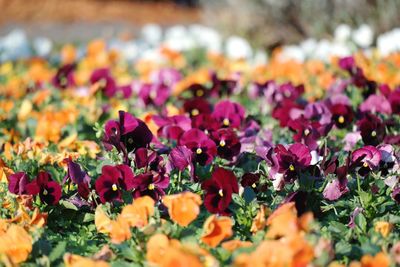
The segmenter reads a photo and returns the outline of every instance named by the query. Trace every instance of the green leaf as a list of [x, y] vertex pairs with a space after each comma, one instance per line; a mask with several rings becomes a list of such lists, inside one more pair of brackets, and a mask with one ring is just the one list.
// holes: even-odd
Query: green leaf
[[64, 241], [60, 241], [56, 246], [51, 252], [49, 256], [49, 260], [52, 262], [53, 262], [58, 259], [62, 257], [64, 254], [66, 250], [66, 245], [68, 244]]
[[365, 216], [361, 213], [359, 214], [355, 217], [355, 223], [358, 228], [364, 233], [366, 232], [367, 226], [367, 222]]
[[59, 204], [65, 208], [66, 209], [68, 209], [78, 211], [78, 208], [73, 204], [69, 202], [64, 200], [60, 200]]

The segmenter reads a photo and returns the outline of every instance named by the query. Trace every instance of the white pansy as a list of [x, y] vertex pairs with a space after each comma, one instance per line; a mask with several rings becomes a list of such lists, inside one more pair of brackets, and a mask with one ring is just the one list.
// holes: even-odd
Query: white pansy
[[155, 46], [157, 45], [161, 42], [162, 38], [162, 29], [159, 25], [155, 24], [148, 24], [144, 26], [141, 31], [141, 36], [144, 41], [151, 45]]
[[374, 34], [372, 28], [369, 26], [365, 24], [363, 24], [357, 29], [353, 31], [352, 38], [355, 43], [359, 46], [363, 48], [366, 48], [372, 45], [373, 41]]
[[334, 40], [337, 42], [344, 43], [349, 41], [351, 36], [351, 32], [352, 30], [350, 26], [346, 24], [341, 24], [335, 29], [334, 36]]
[[251, 57], [252, 55], [252, 49], [249, 43], [244, 38], [237, 36], [230, 36], [226, 41], [225, 48], [226, 54], [229, 58], [234, 59], [247, 59]]
[[33, 44], [34, 49], [37, 55], [44, 57], [50, 54], [53, 44], [51, 40], [45, 37], [38, 37], [34, 39]]

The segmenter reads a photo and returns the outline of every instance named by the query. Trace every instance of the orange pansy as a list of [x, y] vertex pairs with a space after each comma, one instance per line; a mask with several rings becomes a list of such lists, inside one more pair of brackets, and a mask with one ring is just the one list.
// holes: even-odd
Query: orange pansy
[[267, 220], [267, 225], [269, 226], [268, 231], [266, 236], [269, 238], [273, 238], [285, 236], [290, 236], [296, 234], [299, 230], [297, 218], [297, 212], [295, 206], [293, 202], [290, 202], [282, 205], [271, 214]]
[[223, 240], [232, 236], [233, 232], [232, 231], [232, 220], [228, 217], [218, 217], [215, 215], [211, 215], [205, 222], [203, 228], [203, 234], [201, 238], [202, 242], [210, 246], [211, 247], [216, 247]]
[[253, 220], [252, 225], [250, 231], [253, 233], [264, 229], [266, 225], [266, 206], [262, 205], [261, 204], [259, 211], [258, 211], [256, 216]]
[[124, 207], [119, 217], [127, 222], [130, 227], [138, 227], [140, 228], [147, 225], [149, 217], [154, 214], [154, 209], [155, 201], [151, 197], [147, 196], [143, 196], [134, 200], [133, 203]]
[[364, 255], [361, 259], [361, 266], [364, 267], [388, 267], [390, 264], [390, 260], [388, 256], [384, 253], [383, 252], [379, 252], [374, 256], [368, 255]]
[[222, 243], [221, 246], [225, 249], [231, 252], [235, 251], [237, 249], [245, 247], [251, 247], [253, 244], [251, 242], [247, 241], [243, 241], [234, 239], [234, 240], [227, 241]]
[[164, 205], [168, 208], [168, 212], [172, 220], [181, 226], [185, 226], [189, 225], [192, 221], [196, 219], [200, 211], [200, 206], [202, 202], [199, 195], [191, 192], [185, 192], [178, 194], [172, 195], [168, 195], [163, 197], [163, 201]]

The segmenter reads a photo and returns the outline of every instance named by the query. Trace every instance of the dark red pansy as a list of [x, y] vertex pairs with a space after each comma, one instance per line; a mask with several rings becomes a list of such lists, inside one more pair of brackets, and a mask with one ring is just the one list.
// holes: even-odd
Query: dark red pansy
[[388, 100], [391, 106], [392, 112], [394, 114], [400, 114], [400, 87], [395, 90], [396, 91], [391, 92], [389, 96], [388, 95]]
[[123, 111], [119, 111], [119, 121], [113, 120], [108, 121], [105, 126], [105, 134], [103, 140], [106, 149], [110, 150], [113, 146], [117, 148], [117, 150], [124, 153], [127, 158], [127, 153], [141, 147], [147, 147], [152, 140], [153, 136], [146, 124], [129, 113]]
[[91, 84], [97, 84], [102, 92], [103, 92], [105, 96], [109, 97], [113, 97], [116, 93], [118, 88], [116, 83], [114, 79], [111, 74], [110, 70], [106, 68], [101, 68], [93, 71], [92, 76], [91, 74], [90, 80]]
[[26, 187], [29, 181], [29, 179], [28, 175], [24, 172], [18, 172], [9, 176], [8, 181], [8, 188], [11, 193], [19, 195], [26, 194]]
[[190, 86], [189, 85], [188, 91], [191, 92], [193, 97], [205, 98], [206, 97], [210, 94], [210, 90], [209, 90], [204, 86], [200, 84], [195, 83]]
[[217, 149], [215, 143], [202, 131], [198, 129], [192, 129], [184, 133], [183, 133], [179, 140], [179, 145], [183, 145], [190, 149], [193, 153], [195, 161], [196, 161], [202, 166], [210, 164], [213, 160], [217, 153]]
[[134, 177], [132, 184], [134, 188], [133, 196], [136, 198], [147, 195], [151, 197], [156, 201], [160, 200], [163, 195], [165, 195], [164, 191], [169, 185], [170, 180], [168, 176], [161, 172], [145, 172], [147, 173], [140, 174]]
[[299, 110], [303, 109], [303, 107], [295, 102], [289, 99], [282, 100], [284, 101], [278, 103], [274, 108], [272, 112], [272, 117], [279, 121], [281, 127], [286, 127], [288, 122], [291, 118], [290, 116], [291, 110], [299, 109]]
[[380, 163], [381, 157], [381, 153], [376, 147], [369, 145], [364, 147], [363, 147], [356, 150], [351, 154], [351, 168], [353, 168], [358, 169], [358, 173], [362, 176], [366, 176], [369, 172], [378, 168]]
[[351, 107], [347, 105], [339, 103], [340, 104], [335, 104], [329, 108], [332, 114], [332, 119], [338, 129], [339, 127], [340, 129], [345, 128], [351, 124], [353, 120], [354, 114], [354, 113]]
[[251, 187], [256, 193], [258, 190], [260, 179], [260, 174], [256, 173], [245, 173], [242, 177], [240, 184], [244, 187]]
[[297, 118], [299, 119], [289, 121], [288, 124], [289, 129], [295, 132], [293, 136], [293, 140], [296, 142], [300, 142], [308, 146], [311, 150], [315, 150], [318, 146], [317, 142], [321, 135], [318, 129], [322, 127], [321, 126], [318, 122], [312, 122], [308, 120], [303, 117]]
[[229, 205], [232, 200], [232, 194], [239, 191], [237, 179], [232, 171], [221, 168], [218, 168], [213, 171], [211, 179], [206, 180], [202, 184], [202, 189], [205, 191], [204, 204], [206, 208], [209, 212], [224, 215], [228, 215], [231, 213], [229, 209]]
[[288, 149], [284, 146], [279, 144], [276, 146], [274, 150], [276, 154], [279, 166], [278, 172], [284, 174], [284, 180], [291, 182], [297, 178], [300, 172], [306, 169], [310, 165], [312, 157], [310, 151], [308, 147], [304, 145], [299, 143], [291, 144]]
[[28, 194], [35, 195], [39, 195], [40, 199], [44, 202], [49, 205], [54, 205], [58, 203], [61, 197], [62, 193], [62, 188], [57, 182], [52, 180], [51, 175], [47, 172], [41, 171], [33, 181], [26, 185], [26, 190]]
[[70, 87], [75, 86], [74, 72], [75, 68], [75, 64], [67, 64], [58, 69], [56, 74], [53, 78], [52, 80], [52, 84], [56, 87], [60, 89], [65, 89]]
[[122, 202], [122, 194], [123, 190], [131, 190], [133, 187], [133, 179], [134, 175], [131, 168], [127, 165], [122, 164], [115, 166], [106, 165], [102, 167], [102, 173], [96, 181], [95, 186], [96, 191], [98, 194], [102, 203], [116, 201]]
[[391, 195], [394, 200], [399, 204], [400, 204], [400, 187], [398, 187], [394, 189]]
[[236, 134], [232, 129], [228, 128], [223, 128], [216, 131], [214, 131], [211, 135], [211, 137], [214, 141], [217, 147], [217, 153], [219, 157], [229, 160], [231, 160], [240, 153], [241, 145], [241, 144]]
[[192, 128], [196, 128], [201, 130], [209, 134], [210, 133], [220, 128], [220, 123], [210, 114], [199, 114], [199, 115], [192, 117]]
[[384, 140], [386, 132], [385, 130], [385, 126], [381, 119], [373, 114], [367, 113], [357, 124], [363, 141], [365, 145], [371, 145], [376, 146], [382, 142]]
[[90, 190], [90, 180], [91, 180], [87, 173], [83, 170], [79, 164], [74, 162], [70, 159], [68, 159], [70, 158], [66, 159], [67, 165], [67, 174], [64, 179], [63, 183], [71, 181], [77, 185], [78, 187], [78, 194], [83, 198], [87, 200], [89, 196]]
[[211, 112], [211, 107], [207, 100], [206, 100], [203, 98], [197, 97], [197, 98], [186, 100], [183, 107], [185, 112], [189, 114], [192, 117], [196, 116], [200, 114], [210, 114]]
[[240, 127], [245, 115], [245, 109], [239, 104], [228, 100], [224, 100], [219, 102], [215, 105], [212, 115], [220, 124], [220, 127], [229, 127], [238, 128]]
[[174, 148], [173, 148], [169, 155], [168, 159], [170, 165], [169, 165], [171, 169], [177, 169], [182, 172], [185, 168], [190, 167], [191, 170], [193, 168], [192, 164], [193, 158], [193, 154], [191, 150], [185, 146], [178, 146]]

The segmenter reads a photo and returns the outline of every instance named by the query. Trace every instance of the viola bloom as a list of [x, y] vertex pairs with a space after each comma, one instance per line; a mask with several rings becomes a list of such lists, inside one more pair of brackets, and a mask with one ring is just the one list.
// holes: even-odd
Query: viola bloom
[[144, 83], [146, 84], [142, 84], [138, 95], [143, 102], [146, 106], [150, 104], [157, 106], [160, 106], [164, 104], [170, 95], [171, 93], [170, 87], [164, 84], [160, 83]]
[[214, 158], [217, 153], [217, 149], [215, 143], [202, 131], [198, 129], [192, 129], [183, 133], [179, 140], [179, 145], [185, 146], [191, 150], [194, 156], [195, 161], [202, 165], [202, 166], [210, 164]]
[[354, 114], [352, 109], [350, 106], [342, 104], [334, 104], [330, 109], [330, 110], [332, 114], [332, 119], [335, 123], [336, 127], [340, 129], [345, 128], [351, 124], [353, 120]]
[[239, 191], [237, 179], [233, 172], [222, 168], [218, 168], [213, 171], [211, 179], [210, 179], [202, 183], [202, 188], [205, 192], [204, 204], [208, 211], [212, 213], [217, 213], [223, 215], [228, 215], [231, 213], [229, 209], [229, 205], [232, 200], [232, 193], [238, 193]]
[[58, 69], [56, 74], [53, 79], [52, 82], [54, 86], [60, 89], [64, 89], [69, 88], [73, 86], [75, 86], [74, 71], [76, 66], [73, 64], [67, 64]]
[[155, 122], [159, 127], [158, 132], [157, 130], [158, 137], [161, 137], [174, 140], [178, 140], [181, 135], [185, 132], [191, 129], [191, 122], [190, 118], [187, 117], [182, 115], [177, 115], [175, 116], [167, 117], [153, 116], [154, 123]]
[[240, 184], [244, 187], [251, 187], [256, 193], [258, 190], [260, 179], [260, 174], [254, 173], [245, 173], [242, 177]]
[[365, 145], [371, 145], [375, 146], [379, 144], [383, 141], [384, 138], [386, 133], [384, 124], [380, 118], [372, 114], [367, 113], [364, 118], [359, 121], [358, 124], [358, 128], [359, 128], [362, 139]]
[[116, 201], [122, 202], [122, 190], [131, 190], [133, 187], [133, 182], [134, 176], [132, 170], [129, 166], [125, 165], [120, 165], [114, 166], [106, 165], [102, 167], [102, 173], [95, 183], [95, 189], [99, 196], [102, 203]]
[[72, 181], [72, 182], [78, 186], [78, 193], [82, 198], [87, 200], [89, 196], [90, 190], [90, 183], [91, 179], [87, 174], [86, 172], [82, 170], [81, 166], [77, 163], [68, 158], [67, 160], [66, 158], [67, 164], [67, 173], [64, 179], [63, 183]]
[[143, 196], [151, 196], [154, 200], [158, 201], [165, 194], [164, 190], [169, 186], [169, 181], [170, 181], [169, 177], [162, 173], [148, 172], [146, 173], [140, 174], [134, 177], [132, 184], [134, 189], [133, 196], [136, 198]]
[[189, 192], [184, 192], [179, 194], [173, 195], [168, 195], [163, 197], [162, 201], [164, 205], [168, 208], [168, 212], [172, 220], [177, 223], [181, 226], [187, 226], [194, 220], [195, 220], [200, 212], [200, 206], [202, 203], [200, 196], [197, 194]]
[[18, 172], [13, 174], [12, 173], [9, 177], [8, 186], [9, 191], [14, 194], [20, 195], [25, 194], [27, 193], [26, 188], [27, 184], [29, 183], [29, 179], [28, 175], [24, 172]]
[[282, 145], [277, 145], [274, 150], [279, 164], [279, 168], [278, 172], [284, 174], [285, 181], [291, 182], [295, 180], [301, 172], [305, 170], [309, 165], [310, 167], [312, 157], [310, 151], [307, 146], [299, 143], [295, 143], [286, 148]]
[[92, 85], [96, 85], [103, 92], [105, 96], [109, 97], [113, 97], [116, 94], [117, 90], [117, 85], [114, 79], [111, 74], [110, 70], [106, 68], [102, 68], [100, 69], [96, 69], [92, 74], [90, 78], [90, 81]]
[[39, 195], [40, 199], [44, 202], [49, 205], [56, 205], [59, 201], [61, 197], [62, 193], [62, 189], [60, 185], [55, 181], [53, 181], [49, 173], [42, 171], [38, 173], [37, 178], [32, 181], [26, 185], [26, 193], [33, 195]]
[[204, 99], [199, 97], [197, 98], [196, 98], [185, 101], [184, 106], [184, 111], [190, 115], [192, 117], [194, 117], [200, 114], [210, 114], [211, 112], [211, 107], [209, 103]]
[[379, 165], [381, 158], [381, 154], [379, 150], [373, 146], [366, 146], [361, 148], [354, 151], [351, 155], [351, 161], [352, 166], [358, 169], [358, 173], [362, 176], [368, 175], [367, 174], [371, 171], [376, 170], [379, 166]]
[[224, 100], [219, 102], [215, 105], [214, 110], [211, 115], [220, 123], [220, 127], [225, 127], [240, 128], [241, 124], [244, 119], [245, 114], [245, 110], [244, 109], [240, 104], [232, 102], [228, 100]]
[[317, 122], [312, 122], [302, 117], [295, 120], [290, 120], [288, 123], [288, 128], [295, 132], [293, 136], [293, 140], [296, 142], [301, 142], [307, 146], [312, 150], [315, 150], [318, 146], [317, 141], [320, 137], [321, 135], [318, 129], [322, 126]]
[[220, 157], [228, 160], [232, 160], [233, 158], [239, 154], [241, 148], [241, 144], [236, 134], [232, 129], [228, 128], [223, 128], [216, 131], [212, 132], [211, 137], [214, 141], [217, 147], [217, 153]]
[[106, 123], [105, 128], [105, 135], [103, 141], [107, 149], [111, 150], [112, 146], [116, 147], [120, 151], [124, 152], [125, 150], [128, 152], [132, 151], [140, 147], [147, 147], [152, 140], [153, 136], [151, 132], [144, 122], [136, 118], [129, 113], [123, 111], [119, 111], [119, 121], [111, 120]]
[[206, 244], [211, 247], [217, 247], [221, 241], [232, 236], [232, 222], [230, 218], [228, 217], [218, 217], [215, 215], [211, 215], [205, 222], [203, 228], [203, 234], [201, 238], [202, 242]]

